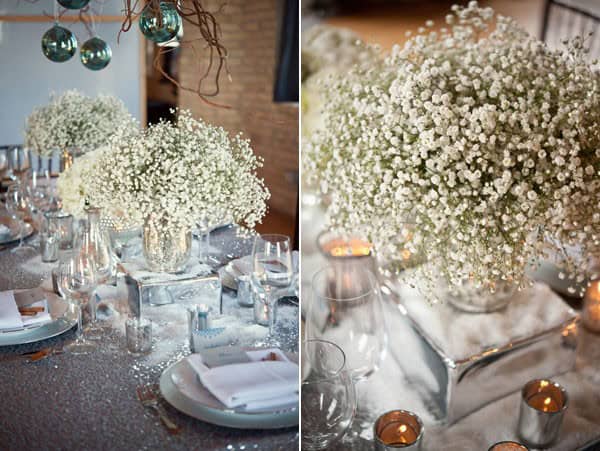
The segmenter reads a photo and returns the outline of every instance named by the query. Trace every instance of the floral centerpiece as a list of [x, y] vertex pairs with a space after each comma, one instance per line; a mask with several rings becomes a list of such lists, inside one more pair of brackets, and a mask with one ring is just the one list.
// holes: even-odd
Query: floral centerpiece
[[25, 146], [42, 156], [49, 156], [56, 150], [76, 149], [80, 153], [91, 151], [107, 144], [109, 139], [114, 133], [116, 128], [121, 127], [127, 124], [131, 127], [138, 126], [135, 121], [121, 101], [113, 96], [101, 95], [94, 98], [86, 96], [76, 90], [69, 90], [58, 96], [53, 95], [49, 104], [36, 108], [26, 120], [25, 139]]
[[[328, 211], [333, 227], [362, 231], [373, 243], [379, 255], [391, 263], [398, 262], [406, 246], [438, 265], [427, 274], [430, 279], [444, 277], [451, 286], [460, 286], [466, 279], [492, 290], [500, 280], [524, 287], [527, 264], [544, 256], [556, 256], [567, 276], [583, 280], [586, 261], [600, 253], [600, 212], [597, 207], [600, 191], [600, 74], [586, 62], [585, 38], [576, 38], [563, 50], [553, 50], [529, 35], [513, 19], [495, 15], [494, 11], [471, 2], [466, 8], [455, 6], [446, 19], [449, 27], [436, 31], [425, 29], [383, 58], [374, 57], [329, 86], [325, 105], [327, 125], [305, 146], [305, 169], [333, 199]], [[408, 220], [415, 224], [409, 244], [398, 239]], [[579, 259], [563, 250], [572, 244], [580, 247]]]
[[126, 133], [113, 139], [108, 150], [103, 152], [97, 164], [90, 192], [90, 201], [115, 216], [123, 215], [132, 222], [144, 224], [144, 247], [146, 259], [151, 269], [163, 271], [177, 271], [189, 258], [190, 233], [200, 219], [215, 224], [227, 220], [252, 228], [264, 216], [269, 192], [255, 172], [262, 164], [262, 160], [253, 153], [249, 141], [238, 135], [232, 137], [223, 129], [193, 118], [189, 111], [180, 111], [175, 124], [163, 121], [136, 133]]

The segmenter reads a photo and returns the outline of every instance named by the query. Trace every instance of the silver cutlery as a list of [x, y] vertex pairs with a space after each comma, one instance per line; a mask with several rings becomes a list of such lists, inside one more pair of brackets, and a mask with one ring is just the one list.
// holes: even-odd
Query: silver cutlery
[[155, 392], [155, 386], [147, 385], [143, 386], [138, 386], [136, 390], [138, 398], [144, 407], [153, 409], [158, 415], [161, 421], [170, 434], [176, 434], [180, 432], [180, 427], [175, 424], [170, 418], [158, 398], [158, 396]]

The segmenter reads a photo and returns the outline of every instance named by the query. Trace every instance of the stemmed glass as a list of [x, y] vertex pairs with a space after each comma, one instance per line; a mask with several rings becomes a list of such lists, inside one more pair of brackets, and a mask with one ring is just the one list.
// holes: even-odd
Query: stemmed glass
[[348, 370], [355, 381], [366, 379], [378, 369], [385, 355], [387, 347], [387, 332], [383, 312], [380, 289], [376, 278], [370, 270], [362, 266], [354, 264], [337, 264], [322, 269], [314, 275], [312, 285], [312, 302], [308, 305], [307, 330], [307, 337], [328, 340], [338, 345], [344, 350]]
[[57, 285], [60, 292], [70, 303], [72, 309], [78, 309], [78, 325], [76, 335], [76, 341], [66, 346], [67, 350], [75, 354], [85, 354], [90, 352], [96, 347], [86, 339], [83, 333], [83, 310], [92, 306], [91, 298], [96, 287], [95, 270], [93, 262], [85, 252], [75, 252], [58, 266]]
[[86, 258], [91, 264], [96, 284], [89, 301], [89, 305], [90, 323], [87, 329], [92, 334], [89, 338], [99, 338], [98, 335], [102, 333], [102, 328], [98, 325], [96, 312], [97, 308], [96, 301], [98, 298], [96, 292], [96, 287], [109, 281], [113, 274], [113, 261], [110, 249], [106, 244], [108, 239], [106, 236], [102, 237], [100, 235], [104, 233], [99, 227], [99, 223], [81, 220], [77, 231], [75, 248], [82, 254], [86, 256]]
[[344, 435], [351, 425], [356, 412], [356, 396], [353, 382], [345, 367], [345, 356], [343, 351], [336, 345], [330, 342], [321, 340], [308, 340], [303, 343], [302, 350], [302, 370], [304, 375], [301, 386], [302, 449], [317, 450], [325, 449]]
[[13, 174], [17, 177], [17, 181], [23, 185], [23, 180], [29, 170], [31, 166], [30, 161], [30, 156], [29, 151], [20, 147], [15, 147], [9, 151], [8, 155], [9, 161], [9, 165], [12, 170]]
[[32, 246], [24, 246], [23, 242], [25, 231], [25, 220], [31, 211], [30, 199], [20, 185], [17, 184], [9, 187], [6, 194], [6, 209], [18, 223], [19, 227], [19, 242], [18, 246], [12, 249], [10, 253], [21, 253], [27, 250], [32, 250]]
[[0, 185], [3, 180], [9, 168], [9, 157], [8, 159], [9, 152], [8, 148], [3, 148], [1, 149], [0, 150]]
[[256, 236], [252, 253], [253, 259], [253, 279], [261, 286], [265, 293], [269, 319], [269, 335], [272, 336], [274, 327], [277, 296], [278, 291], [288, 288], [292, 281], [293, 275], [292, 252], [290, 244], [290, 238], [284, 235], [270, 234]]

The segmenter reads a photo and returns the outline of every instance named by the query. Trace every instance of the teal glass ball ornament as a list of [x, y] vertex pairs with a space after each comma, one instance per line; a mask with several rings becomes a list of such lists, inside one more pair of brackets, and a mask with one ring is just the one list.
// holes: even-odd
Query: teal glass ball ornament
[[167, 2], [160, 2], [160, 9], [162, 13], [162, 24], [157, 14], [150, 7], [146, 7], [140, 16], [139, 21], [139, 28], [146, 38], [157, 43], [163, 43], [171, 40], [176, 36], [181, 26], [181, 19], [173, 3]]
[[90, 0], [57, 0], [58, 3], [65, 8], [74, 10], [76, 9], [80, 9], [84, 7], [88, 4]]
[[50, 61], [57, 62], [64, 62], [70, 59], [75, 53], [77, 49], [77, 40], [75, 35], [69, 30], [59, 25], [55, 25], [43, 35], [41, 43], [43, 53]]
[[83, 65], [87, 68], [95, 71], [103, 69], [108, 65], [112, 57], [112, 51], [110, 46], [103, 40], [97, 37], [92, 37], [81, 46], [80, 51], [80, 58]]

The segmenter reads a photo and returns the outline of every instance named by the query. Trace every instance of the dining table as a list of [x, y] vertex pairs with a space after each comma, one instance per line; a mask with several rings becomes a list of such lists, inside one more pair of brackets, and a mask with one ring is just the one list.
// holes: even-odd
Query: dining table
[[[173, 364], [190, 354], [186, 317], [160, 314], [157, 306], [153, 319], [153, 346], [150, 353], [143, 355], [130, 354], [126, 347], [125, 321], [131, 314], [128, 308], [127, 295], [118, 284], [99, 287], [98, 319], [102, 329], [101, 336], [96, 338], [93, 351], [82, 356], [62, 351], [62, 346], [74, 339], [76, 332], [72, 329], [58, 336], [34, 343], [0, 347], [0, 450], [48, 449], [73, 450], [152, 450], [157, 449], [190, 450], [290, 450], [299, 448], [299, 427], [263, 430], [229, 428], [208, 423], [179, 412], [161, 397], [157, 384], [162, 373]], [[12, 254], [9, 247], [0, 251], [0, 290], [31, 288], [40, 286], [48, 288], [52, 269], [57, 263], [43, 263], [37, 249]], [[241, 332], [236, 345], [251, 347], [269, 346], [265, 327], [254, 324], [253, 309], [238, 305], [235, 291], [224, 287], [222, 293], [222, 318], [232, 318], [231, 326], [253, 331], [245, 337]], [[242, 233], [234, 226], [226, 226], [210, 233], [210, 247], [219, 265], [225, 264], [228, 257], [248, 255], [252, 247], [252, 237]], [[282, 351], [298, 353], [298, 302], [281, 302], [273, 335]], [[156, 395], [169, 416], [181, 430], [175, 434], [169, 433], [153, 410], [143, 407], [136, 393], [137, 387], [147, 387]], [[31, 358], [31, 353], [47, 349], [49, 354], [38, 360]]]
[[[387, 330], [387, 352], [376, 371], [369, 377], [355, 383], [357, 406], [353, 421], [343, 436], [327, 449], [338, 451], [369, 451], [373, 449], [374, 425], [378, 417], [388, 411], [400, 409], [415, 413], [424, 423], [421, 451], [458, 450], [462, 451], [486, 450], [495, 443], [506, 440], [519, 440], [518, 431], [519, 406], [522, 394], [516, 389], [453, 421], [449, 421], [440, 414], [436, 399], [423, 388], [432, 381], [430, 372], [407, 371], [407, 362], [420, 352], [419, 346], [401, 325], [405, 318], [401, 313], [405, 308], [402, 303], [397, 303], [397, 296], [383, 295], [382, 300], [385, 322], [376, 326]], [[546, 449], [553, 451], [592, 451], [600, 449], [600, 338], [600, 334], [591, 332], [578, 321], [576, 357], [570, 371], [546, 375], [568, 390], [569, 404], [557, 441]], [[325, 208], [312, 191], [306, 190], [302, 199], [302, 242], [301, 246], [303, 270], [301, 283], [303, 296], [302, 315], [305, 320], [308, 314], [313, 274], [321, 268], [332, 264], [319, 249], [318, 242], [319, 234], [327, 228]], [[584, 301], [555, 292], [565, 308], [580, 314]], [[460, 324], [443, 324], [449, 335], [455, 339], [468, 334], [468, 321]], [[541, 306], [530, 305], [531, 328], [535, 318], [542, 318], [548, 314], [542, 302]], [[443, 304], [427, 304], [424, 299], [422, 308], [431, 318], [436, 309], [449, 308]], [[543, 358], [541, 352], [516, 361], [522, 367], [533, 364], [532, 358]], [[501, 325], [506, 321], [499, 312], [496, 330], [487, 330], [487, 334], [499, 333]], [[493, 375], [501, 384], [510, 374]], [[335, 342], [344, 350], [345, 342]], [[476, 391], [467, 396], [478, 397]], [[555, 356], [562, 358], [557, 350]]]

